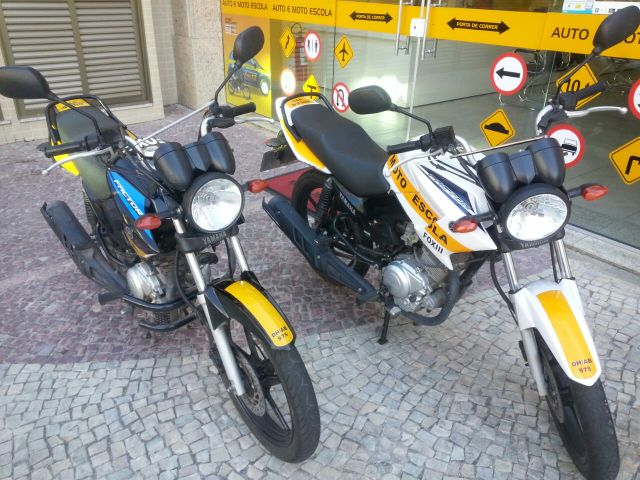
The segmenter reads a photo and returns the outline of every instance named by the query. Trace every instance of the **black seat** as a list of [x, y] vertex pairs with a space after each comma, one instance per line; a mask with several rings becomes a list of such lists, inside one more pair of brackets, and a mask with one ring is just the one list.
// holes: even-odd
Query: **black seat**
[[293, 125], [312, 152], [325, 164], [335, 177], [341, 183], [353, 193], [361, 197], [368, 197], [386, 193], [389, 187], [382, 170], [388, 156], [385, 151], [376, 144], [359, 125], [318, 104], [310, 104], [295, 109], [290, 113]]

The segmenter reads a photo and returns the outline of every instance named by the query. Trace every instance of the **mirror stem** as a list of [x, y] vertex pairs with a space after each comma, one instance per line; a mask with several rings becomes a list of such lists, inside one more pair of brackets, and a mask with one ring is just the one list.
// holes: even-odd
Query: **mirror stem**
[[432, 127], [429, 121], [410, 112], [394, 104], [392, 104], [389, 111], [397, 112], [409, 117], [426, 125], [428, 129], [429, 133], [433, 137], [433, 132]]
[[232, 76], [237, 72], [242, 65], [241, 63], [236, 62], [223, 81], [217, 89], [214, 95], [214, 103], [213, 105], [217, 106], [218, 104], [218, 98], [219, 94]]
[[558, 85], [555, 97], [554, 98], [554, 103], [557, 103], [560, 95], [562, 86], [570, 81], [571, 78], [576, 72], [590, 61], [598, 55], [594, 52], [592, 52], [581, 62], [573, 68], [560, 84]]

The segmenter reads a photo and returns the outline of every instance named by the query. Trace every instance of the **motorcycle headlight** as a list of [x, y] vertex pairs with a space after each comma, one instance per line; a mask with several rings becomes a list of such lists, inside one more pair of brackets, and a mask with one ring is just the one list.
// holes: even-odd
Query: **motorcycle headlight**
[[197, 178], [184, 195], [183, 200], [183, 206], [190, 224], [206, 233], [213, 233], [227, 229], [237, 221], [243, 211], [244, 198], [241, 187], [234, 179], [227, 175], [219, 173], [208, 173]]
[[503, 226], [512, 238], [525, 242], [543, 240], [557, 233], [568, 221], [570, 208], [567, 196], [557, 188], [544, 184], [534, 184], [518, 190], [504, 203], [500, 211]]

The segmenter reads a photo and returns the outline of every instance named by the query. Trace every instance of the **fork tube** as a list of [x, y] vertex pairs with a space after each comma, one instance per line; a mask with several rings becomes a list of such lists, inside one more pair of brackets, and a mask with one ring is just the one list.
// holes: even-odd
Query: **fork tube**
[[241, 245], [237, 235], [235, 235], [230, 237], [230, 241], [233, 249], [241, 271], [249, 271], [249, 267]]
[[[523, 348], [538, 390], [539, 396], [545, 396], [547, 392], [540, 355], [533, 329], [520, 329], [523, 344]], [[511, 296], [521, 289], [517, 276], [511, 252], [504, 252], [502, 255], [507, 277], [511, 291]], [[517, 309], [516, 311], [516, 321], [517, 319]]]
[[561, 278], [572, 278], [572, 275], [563, 239], [553, 241], [553, 245], [554, 251], [560, 268]]
[[[213, 328], [213, 324], [206, 303], [204, 292], [207, 286], [195, 253], [190, 252], [184, 254], [193, 277], [198, 291], [197, 299], [204, 313], [208, 327], [212, 335], [225, 371], [232, 385], [236, 395], [240, 396], [244, 394], [245, 390], [240, 371], [231, 347], [229, 339], [223, 325], [221, 325], [217, 328]], [[185, 234], [185, 229], [182, 220], [173, 218], [174, 228], [178, 234]]]

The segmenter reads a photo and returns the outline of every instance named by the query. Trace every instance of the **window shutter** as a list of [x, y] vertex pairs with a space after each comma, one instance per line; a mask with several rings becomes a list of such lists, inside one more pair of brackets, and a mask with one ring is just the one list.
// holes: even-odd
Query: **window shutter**
[[130, 1], [96, 1], [76, 0], [75, 4], [80, 36], [80, 40], [87, 78], [88, 88], [90, 92], [103, 98], [109, 103], [117, 102], [121, 103], [142, 100], [145, 92], [142, 61], [137, 27], [138, 22], [134, 4]]
[[[66, 0], [36, 2], [24, 1], [1, 1], [9, 50], [6, 60], [11, 64], [32, 66], [42, 72], [47, 79], [52, 89], [60, 96], [82, 92], [82, 84], [68, 4]], [[26, 100], [24, 104], [23, 114], [33, 113], [42, 114], [42, 106], [45, 102], [38, 100]]]
[[[136, 103], [147, 100], [147, 78], [137, 0], [108, 1], [104, 0], [66, 0], [10, 1], [0, 0], [0, 26], [8, 64], [28, 65], [40, 70], [47, 79], [53, 91], [62, 96], [84, 93], [98, 95], [109, 105]], [[18, 101], [20, 116], [41, 115], [43, 102], [38, 100]]]

